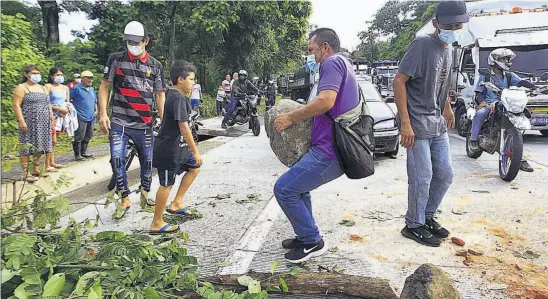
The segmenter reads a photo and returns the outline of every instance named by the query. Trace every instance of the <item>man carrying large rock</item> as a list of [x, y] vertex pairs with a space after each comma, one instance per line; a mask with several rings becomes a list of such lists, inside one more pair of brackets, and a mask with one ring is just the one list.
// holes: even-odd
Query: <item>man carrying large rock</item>
[[283, 241], [282, 246], [290, 251], [284, 255], [288, 261], [294, 263], [302, 263], [313, 257], [322, 255], [328, 249], [321, 236], [313, 218], [310, 191], [341, 176], [343, 172], [335, 155], [332, 138], [332, 121], [324, 113], [328, 112], [333, 118], [337, 117], [354, 108], [359, 104], [358, 84], [350, 62], [340, 51], [340, 42], [338, 36], [332, 29], [320, 28], [310, 34], [307, 64], [312, 71], [317, 71], [321, 62], [318, 91], [317, 96], [309, 102], [306, 106], [285, 114], [279, 115], [276, 119], [275, 123], [277, 131], [282, 132], [297, 121], [314, 118], [311, 146], [308, 152], [284, 174], [277, 181], [274, 188], [274, 194], [279, 204], [293, 226], [296, 238]]

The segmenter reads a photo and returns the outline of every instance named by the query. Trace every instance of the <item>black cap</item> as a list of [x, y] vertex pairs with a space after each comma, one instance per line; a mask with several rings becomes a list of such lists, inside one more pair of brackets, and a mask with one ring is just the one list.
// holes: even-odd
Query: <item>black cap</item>
[[466, 23], [469, 21], [469, 17], [467, 13], [465, 1], [463, 0], [442, 0], [438, 5], [436, 11], [436, 16], [438, 23], [444, 25], [460, 23]]

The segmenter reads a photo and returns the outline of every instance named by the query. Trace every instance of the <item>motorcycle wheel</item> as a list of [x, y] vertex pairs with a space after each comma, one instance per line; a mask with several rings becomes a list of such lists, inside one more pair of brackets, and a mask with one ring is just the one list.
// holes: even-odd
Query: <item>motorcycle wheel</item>
[[469, 132], [469, 128], [471, 124], [467, 117], [466, 110], [465, 106], [460, 106], [457, 110], [456, 116], [457, 124], [456, 123], [457, 130], [459, 135], [464, 137], [468, 135]]
[[519, 131], [515, 127], [510, 129], [506, 130], [506, 136], [504, 142], [503, 151], [499, 157], [499, 174], [502, 180], [509, 182], [515, 179], [519, 171], [523, 152], [523, 138]]
[[258, 118], [259, 117], [253, 117], [251, 121], [252, 121], [252, 131], [254, 135], [254, 136], [258, 136], [260, 133], [260, 122]]
[[192, 129], [192, 135], [195, 143], [198, 144], [199, 141], [198, 128], [196, 127]]
[[466, 139], [466, 144], [465, 142], [467, 156], [471, 158], [475, 159], [479, 158], [482, 154], [483, 152], [481, 149], [477, 151], [472, 151], [470, 147], [470, 135], [472, 135], [468, 133]]

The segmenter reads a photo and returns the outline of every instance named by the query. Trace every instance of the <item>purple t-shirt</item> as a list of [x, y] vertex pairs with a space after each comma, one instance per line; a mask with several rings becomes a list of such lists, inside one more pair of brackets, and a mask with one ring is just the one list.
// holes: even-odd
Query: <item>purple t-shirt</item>
[[[337, 53], [326, 58], [321, 65], [318, 89], [317, 94], [324, 90], [333, 90], [338, 92], [335, 103], [329, 112], [331, 116], [335, 118], [356, 107], [359, 102], [359, 92], [355, 74], [351, 65], [345, 54]], [[333, 148], [332, 135], [332, 121], [324, 114], [314, 117], [314, 122], [312, 130], [312, 146], [328, 159], [336, 160], [336, 156]]]

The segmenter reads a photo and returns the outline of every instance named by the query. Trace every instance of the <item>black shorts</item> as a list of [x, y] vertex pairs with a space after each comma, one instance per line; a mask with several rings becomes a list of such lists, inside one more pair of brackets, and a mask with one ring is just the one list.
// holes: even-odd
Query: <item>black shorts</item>
[[176, 176], [181, 174], [191, 169], [196, 169], [201, 167], [197, 164], [192, 154], [190, 158], [185, 164], [179, 165], [174, 169], [167, 169], [157, 168], [158, 172], [160, 185], [166, 187], [174, 185]]

